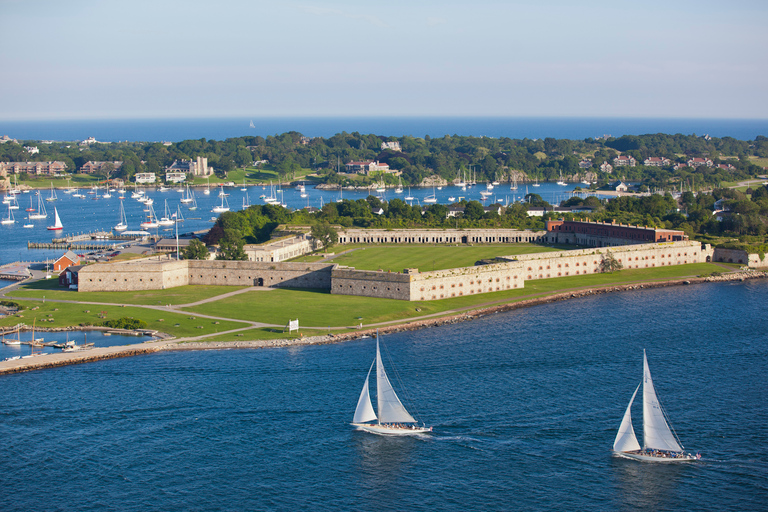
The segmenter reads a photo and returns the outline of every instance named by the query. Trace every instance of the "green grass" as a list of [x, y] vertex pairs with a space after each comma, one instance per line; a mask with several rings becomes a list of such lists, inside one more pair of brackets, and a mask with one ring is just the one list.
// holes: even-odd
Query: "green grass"
[[337, 257], [331, 261], [338, 264], [354, 267], [361, 270], [388, 270], [401, 272], [404, 268], [417, 268], [424, 272], [454, 268], [472, 266], [479, 260], [499, 256], [557, 251], [557, 249], [531, 244], [448, 245], [442, 244], [408, 245], [385, 244], [372, 246], [368, 245], [350, 245], [336, 248], [338, 252], [354, 249], [359, 249]]
[[81, 292], [59, 288], [57, 279], [35, 281], [9, 293], [9, 296], [24, 298], [68, 300], [86, 302], [110, 303], [144, 305], [186, 304], [246, 288], [234, 286], [217, 286], [203, 285], [185, 286], [163, 290], [130, 291], [122, 292]]
[[147, 328], [168, 333], [177, 337], [198, 336], [205, 334], [215, 333], [243, 327], [242, 322], [220, 321], [195, 317], [191, 314], [134, 307], [108, 306], [42, 301], [16, 300], [25, 308], [19, 313], [0, 320], [0, 326], [13, 326], [19, 323], [32, 325], [34, 320], [37, 327], [66, 327], [84, 325], [101, 325], [106, 320], [130, 317], [143, 320], [148, 323]]
[[339, 295], [316, 291], [277, 289], [270, 292], [235, 296], [184, 310], [187, 311], [280, 325], [284, 325], [292, 318], [299, 318], [301, 325], [315, 328], [346, 326], [394, 321], [402, 321], [419, 316], [445, 312], [453, 309], [470, 308], [498, 301], [511, 302], [577, 288], [622, 284], [641, 281], [663, 280], [709, 274], [722, 271], [722, 267], [713, 264], [702, 263], [656, 268], [624, 270], [610, 274], [598, 274], [545, 279], [528, 281], [525, 288], [432, 301], [407, 302], [398, 300]]

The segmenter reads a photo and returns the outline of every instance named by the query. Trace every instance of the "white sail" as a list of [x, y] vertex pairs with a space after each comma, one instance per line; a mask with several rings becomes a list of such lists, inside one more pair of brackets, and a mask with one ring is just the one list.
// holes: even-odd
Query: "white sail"
[[678, 452], [682, 451], [682, 447], [680, 446], [669, 428], [656, 395], [648, 365], [646, 356], [644, 351], [644, 372], [643, 395], [643, 428], [644, 448]]
[[383, 365], [380, 354], [378, 336], [377, 339], [377, 357], [376, 361], [377, 371], [377, 402], [379, 417], [379, 421], [383, 423], [416, 423], [416, 421], [408, 412], [404, 407], [399, 399], [388, 378]]
[[61, 220], [59, 216], [56, 208], [54, 208], [55, 221], [53, 227], [59, 229], [63, 228], [63, 226]]
[[613, 450], [620, 452], [635, 451], [641, 448], [635, 434], [632, 423], [631, 416], [631, 408], [637, 392], [641, 386], [638, 385], [628, 405], [613, 446]]
[[369, 389], [369, 381], [370, 373], [373, 367], [373, 362], [368, 373], [358, 401], [353, 420], [354, 423], [362, 423], [376, 420], [378, 419], [373, 409], [370, 398]]

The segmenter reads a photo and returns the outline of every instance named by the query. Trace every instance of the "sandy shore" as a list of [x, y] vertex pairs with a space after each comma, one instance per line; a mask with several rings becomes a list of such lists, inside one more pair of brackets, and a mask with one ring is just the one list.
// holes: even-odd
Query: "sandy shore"
[[717, 276], [608, 286], [563, 292], [509, 303], [484, 307], [438, 318], [424, 319], [376, 328], [362, 329], [353, 332], [287, 339], [257, 340], [242, 340], [227, 342], [209, 342], [203, 341], [166, 339], [131, 345], [97, 348], [80, 352], [54, 353], [0, 362], [0, 374], [8, 374], [98, 361], [108, 359], [141, 355], [165, 351], [277, 348], [335, 343], [375, 336], [377, 330], [383, 334], [410, 331], [436, 326], [458, 323], [496, 313], [593, 295], [626, 291], [715, 282], [739, 281], [768, 278], [768, 271], [747, 270]]

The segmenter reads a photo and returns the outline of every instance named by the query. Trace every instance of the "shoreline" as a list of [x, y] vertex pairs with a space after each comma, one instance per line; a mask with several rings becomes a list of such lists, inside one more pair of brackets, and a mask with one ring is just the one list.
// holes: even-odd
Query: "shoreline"
[[338, 343], [375, 336], [377, 331], [383, 334], [411, 331], [468, 321], [497, 313], [601, 294], [696, 284], [726, 282], [741, 282], [754, 279], [768, 279], [768, 271], [746, 270], [717, 276], [644, 282], [631, 284], [595, 287], [563, 292], [507, 303], [471, 309], [452, 315], [414, 321], [407, 321], [393, 325], [362, 329], [352, 332], [289, 339], [243, 340], [220, 342], [197, 341], [171, 338], [149, 341], [139, 344], [110, 347], [100, 347], [81, 352], [59, 353], [46, 354], [39, 356], [0, 362], [0, 375], [5, 375], [124, 357], [143, 355], [164, 351], [210, 350], [277, 348]]

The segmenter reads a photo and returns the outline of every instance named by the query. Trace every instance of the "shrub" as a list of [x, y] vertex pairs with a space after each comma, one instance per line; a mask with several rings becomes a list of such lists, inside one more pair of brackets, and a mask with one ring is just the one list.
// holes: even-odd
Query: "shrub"
[[123, 317], [119, 319], [105, 321], [103, 325], [107, 327], [118, 329], [127, 329], [131, 330], [147, 328], [148, 323], [142, 320], [127, 317]]

